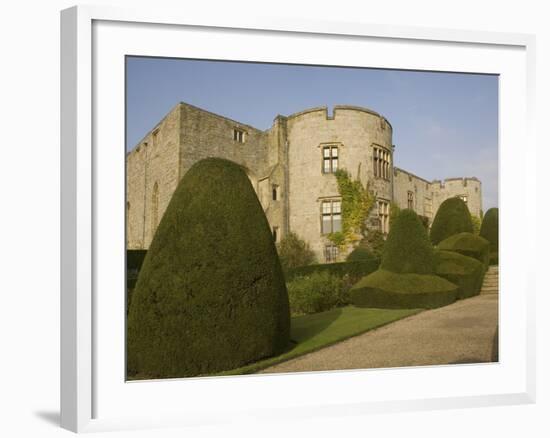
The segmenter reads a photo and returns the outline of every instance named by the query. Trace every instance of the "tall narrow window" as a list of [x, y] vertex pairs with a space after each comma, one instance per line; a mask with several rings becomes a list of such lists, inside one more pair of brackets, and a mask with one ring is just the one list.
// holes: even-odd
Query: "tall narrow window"
[[323, 173], [335, 173], [338, 169], [338, 146], [323, 146]]
[[389, 231], [389, 210], [390, 212], [389, 202], [384, 200], [377, 200], [378, 208], [378, 213], [380, 225], [380, 231], [386, 235]]
[[325, 261], [328, 263], [338, 262], [339, 251], [338, 246], [331, 244], [325, 246]]
[[373, 166], [374, 176], [378, 178], [382, 178], [388, 180], [390, 179], [390, 153], [383, 149], [378, 147], [373, 147]]
[[321, 228], [322, 234], [328, 234], [342, 231], [341, 208], [341, 200], [327, 200], [322, 202], [321, 211]]
[[152, 196], [152, 200], [151, 204], [152, 208], [151, 213], [151, 220], [152, 234], [153, 236], [155, 232], [158, 224], [158, 203], [159, 193], [158, 184], [156, 181], [153, 188]]
[[279, 186], [277, 185], [272, 185], [272, 200], [276, 201], [277, 200], [279, 199]]
[[412, 191], [408, 191], [407, 194], [407, 208], [410, 209], [414, 209], [414, 194]]

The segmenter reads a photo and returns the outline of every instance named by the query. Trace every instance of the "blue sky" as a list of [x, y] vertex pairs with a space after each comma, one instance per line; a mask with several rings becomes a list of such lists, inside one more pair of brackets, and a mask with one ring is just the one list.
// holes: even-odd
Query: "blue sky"
[[486, 75], [352, 68], [206, 61], [154, 58], [128, 57], [127, 62], [127, 150], [132, 149], [159, 120], [178, 102], [183, 101], [261, 129], [269, 129], [276, 114], [286, 115], [312, 107], [344, 104], [368, 107], [384, 115], [393, 126], [393, 141], [396, 146], [394, 160], [396, 165], [429, 180], [449, 177], [476, 176], [482, 181], [483, 210], [498, 206], [498, 76]]

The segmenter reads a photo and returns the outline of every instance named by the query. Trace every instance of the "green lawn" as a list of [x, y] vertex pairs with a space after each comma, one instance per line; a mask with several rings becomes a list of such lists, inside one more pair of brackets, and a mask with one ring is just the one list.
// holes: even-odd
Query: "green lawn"
[[315, 314], [293, 317], [291, 321], [291, 339], [296, 344], [283, 354], [253, 363], [240, 368], [216, 374], [221, 375], [250, 374], [271, 366], [320, 349], [373, 329], [414, 314], [419, 313], [422, 309], [386, 309], [360, 308], [349, 306]]

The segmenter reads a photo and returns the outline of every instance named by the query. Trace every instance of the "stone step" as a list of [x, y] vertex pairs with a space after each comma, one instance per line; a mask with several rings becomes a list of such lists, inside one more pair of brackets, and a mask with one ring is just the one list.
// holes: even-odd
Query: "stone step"
[[480, 294], [492, 294], [494, 295], [499, 293], [499, 275], [498, 266], [489, 267], [485, 274], [482, 284]]

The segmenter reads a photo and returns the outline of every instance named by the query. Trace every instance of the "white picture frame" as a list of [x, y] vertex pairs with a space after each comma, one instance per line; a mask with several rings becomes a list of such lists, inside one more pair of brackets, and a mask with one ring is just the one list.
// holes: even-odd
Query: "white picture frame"
[[[190, 11], [135, 10], [80, 5], [61, 12], [61, 121], [61, 426], [76, 432], [216, 423], [251, 418], [261, 421], [277, 416], [303, 417], [528, 403], [535, 401], [535, 340], [534, 277], [527, 257], [517, 260], [507, 248], [530, 255], [536, 233], [536, 175], [527, 158], [536, 154], [532, 130], [534, 103], [534, 36], [526, 35], [333, 22], [249, 17], [242, 13], [238, 19], [195, 15]], [[501, 222], [500, 363], [491, 365], [464, 365], [399, 369], [172, 380], [125, 383], [120, 357], [124, 355], [124, 242], [119, 236], [124, 232], [124, 191], [120, 178], [124, 171], [124, 75], [120, 75], [126, 54], [342, 65], [433, 70], [492, 73], [500, 75], [499, 117], [500, 213]], [[513, 230], [527, 220], [531, 232], [520, 237]], [[370, 60], [353, 53], [352, 48], [369, 49]], [[528, 207], [532, 213], [525, 217], [521, 212]], [[512, 147], [521, 143], [521, 154]], [[144, 401], [142, 411], [135, 403]], [[104, 211], [112, 212], [108, 221]], [[186, 397], [180, 397], [184, 385]], [[286, 395], [292, 390], [292, 401]], [[220, 40], [228, 45], [220, 48]]]

